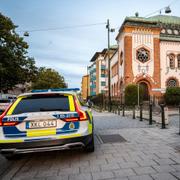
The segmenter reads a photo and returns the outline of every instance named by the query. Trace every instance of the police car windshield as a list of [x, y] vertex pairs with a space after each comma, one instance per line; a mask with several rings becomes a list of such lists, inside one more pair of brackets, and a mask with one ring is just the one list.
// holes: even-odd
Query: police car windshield
[[55, 110], [62, 111], [69, 111], [69, 101], [68, 96], [58, 95], [49, 96], [45, 95], [47, 96], [35, 96], [24, 98], [21, 100], [15, 108], [12, 114], [18, 114], [32, 112], [48, 111], [57, 111]]

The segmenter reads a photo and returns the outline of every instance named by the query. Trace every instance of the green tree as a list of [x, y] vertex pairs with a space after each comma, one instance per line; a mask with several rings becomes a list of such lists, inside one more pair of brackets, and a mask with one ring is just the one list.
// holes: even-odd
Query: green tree
[[[133, 104], [137, 105], [138, 103], [138, 89], [137, 85], [133, 84], [130, 84], [126, 86], [125, 91], [125, 104], [129, 106], [132, 106]], [[143, 98], [143, 90], [141, 86], [140, 86], [139, 90], [140, 102], [142, 102]]]
[[168, 87], [167, 89], [166, 87], [165, 100], [166, 104], [171, 105], [176, 105], [180, 104], [180, 87]]
[[18, 28], [13, 23], [10, 18], [3, 16], [0, 12], [0, 91], [4, 91], [5, 92], [10, 89], [12, 89], [15, 85], [20, 84], [22, 84], [26, 82], [30, 82], [35, 76], [37, 72], [37, 68], [36, 68], [34, 59], [27, 56], [27, 54], [28, 44], [15, 32], [15, 28]]
[[42, 89], [59, 88], [66, 88], [67, 86], [65, 82], [64, 77], [62, 76], [56, 71], [50, 68], [47, 68], [41, 67], [39, 70], [38, 74], [35, 80], [32, 84], [32, 89]]

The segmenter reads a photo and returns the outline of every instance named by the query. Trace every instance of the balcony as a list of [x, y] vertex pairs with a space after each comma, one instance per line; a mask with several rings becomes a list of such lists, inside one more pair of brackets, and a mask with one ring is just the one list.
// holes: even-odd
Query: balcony
[[105, 65], [101, 65], [101, 70], [106, 70], [106, 66]]
[[101, 74], [101, 77], [106, 77], [106, 74]]
[[96, 80], [96, 76], [92, 76], [91, 79], [91, 81], [95, 81]]
[[106, 82], [101, 82], [101, 86], [106, 86]]
[[94, 84], [90, 85], [90, 88], [96, 88], [96, 86], [97, 85]]
[[91, 91], [90, 94], [91, 96], [95, 96], [96, 94], [96, 92]]

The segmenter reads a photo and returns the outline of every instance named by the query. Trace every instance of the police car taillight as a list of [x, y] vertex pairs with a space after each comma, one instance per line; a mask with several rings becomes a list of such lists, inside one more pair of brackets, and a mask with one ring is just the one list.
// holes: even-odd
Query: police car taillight
[[71, 117], [69, 118], [68, 118], [63, 119], [67, 122], [79, 121], [79, 118], [73, 117], [75, 118]]
[[79, 119], [80, 121], [87, 120], [88, 120], [86, 113], [82, 110], [80, 108], [76, 98], [74, 98], [75, 108], [77, 112], [79, 115]]
[[4, 116], [3, 117], [3, 113], [0, 117], [0, 126], [2, 126], [2, 120]]
[[11, 103], [6, 110], [0, 115], [0, 126], [14, 126], [20, 122], [11, 122], [13, 121], [9, 122], [2, 122], [2, 121], [4, 117], [5, 116], [12, 105]]

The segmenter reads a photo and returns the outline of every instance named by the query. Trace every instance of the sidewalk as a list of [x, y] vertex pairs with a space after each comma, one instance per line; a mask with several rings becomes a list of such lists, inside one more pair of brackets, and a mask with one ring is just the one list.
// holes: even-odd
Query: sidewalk
[[[96, 148], [94, 153], [87, 154], [79, 150], [77, 151], [65, 151], [35, 154], [20, 161], [19, 159], [6, 175], [3, 179], [28, 179], [59, 180], [97, 180], [101, 179], [116, 180], [176, 180], [180, 179], [180, 137], [177, 133], [178, 129], [173, 126], [167, 129], [160, 129], [160, 127], [153, 126], [149, 126], [147, 121], [140, 122], [137, 118], [134, 120], [128, 117], [124, 117], [109, 113], [102, 113], [94, 112], [95, 136], [95, 144]], [[110, 135], [121, 136], [125, 141], [120, 141], [120, 139], [113, 139], [117, 142], [107, 143], [108, 137], [105, 142], [104, 135], [108, 136]], [[112, 140], [112, 138], [108, 140]]]

